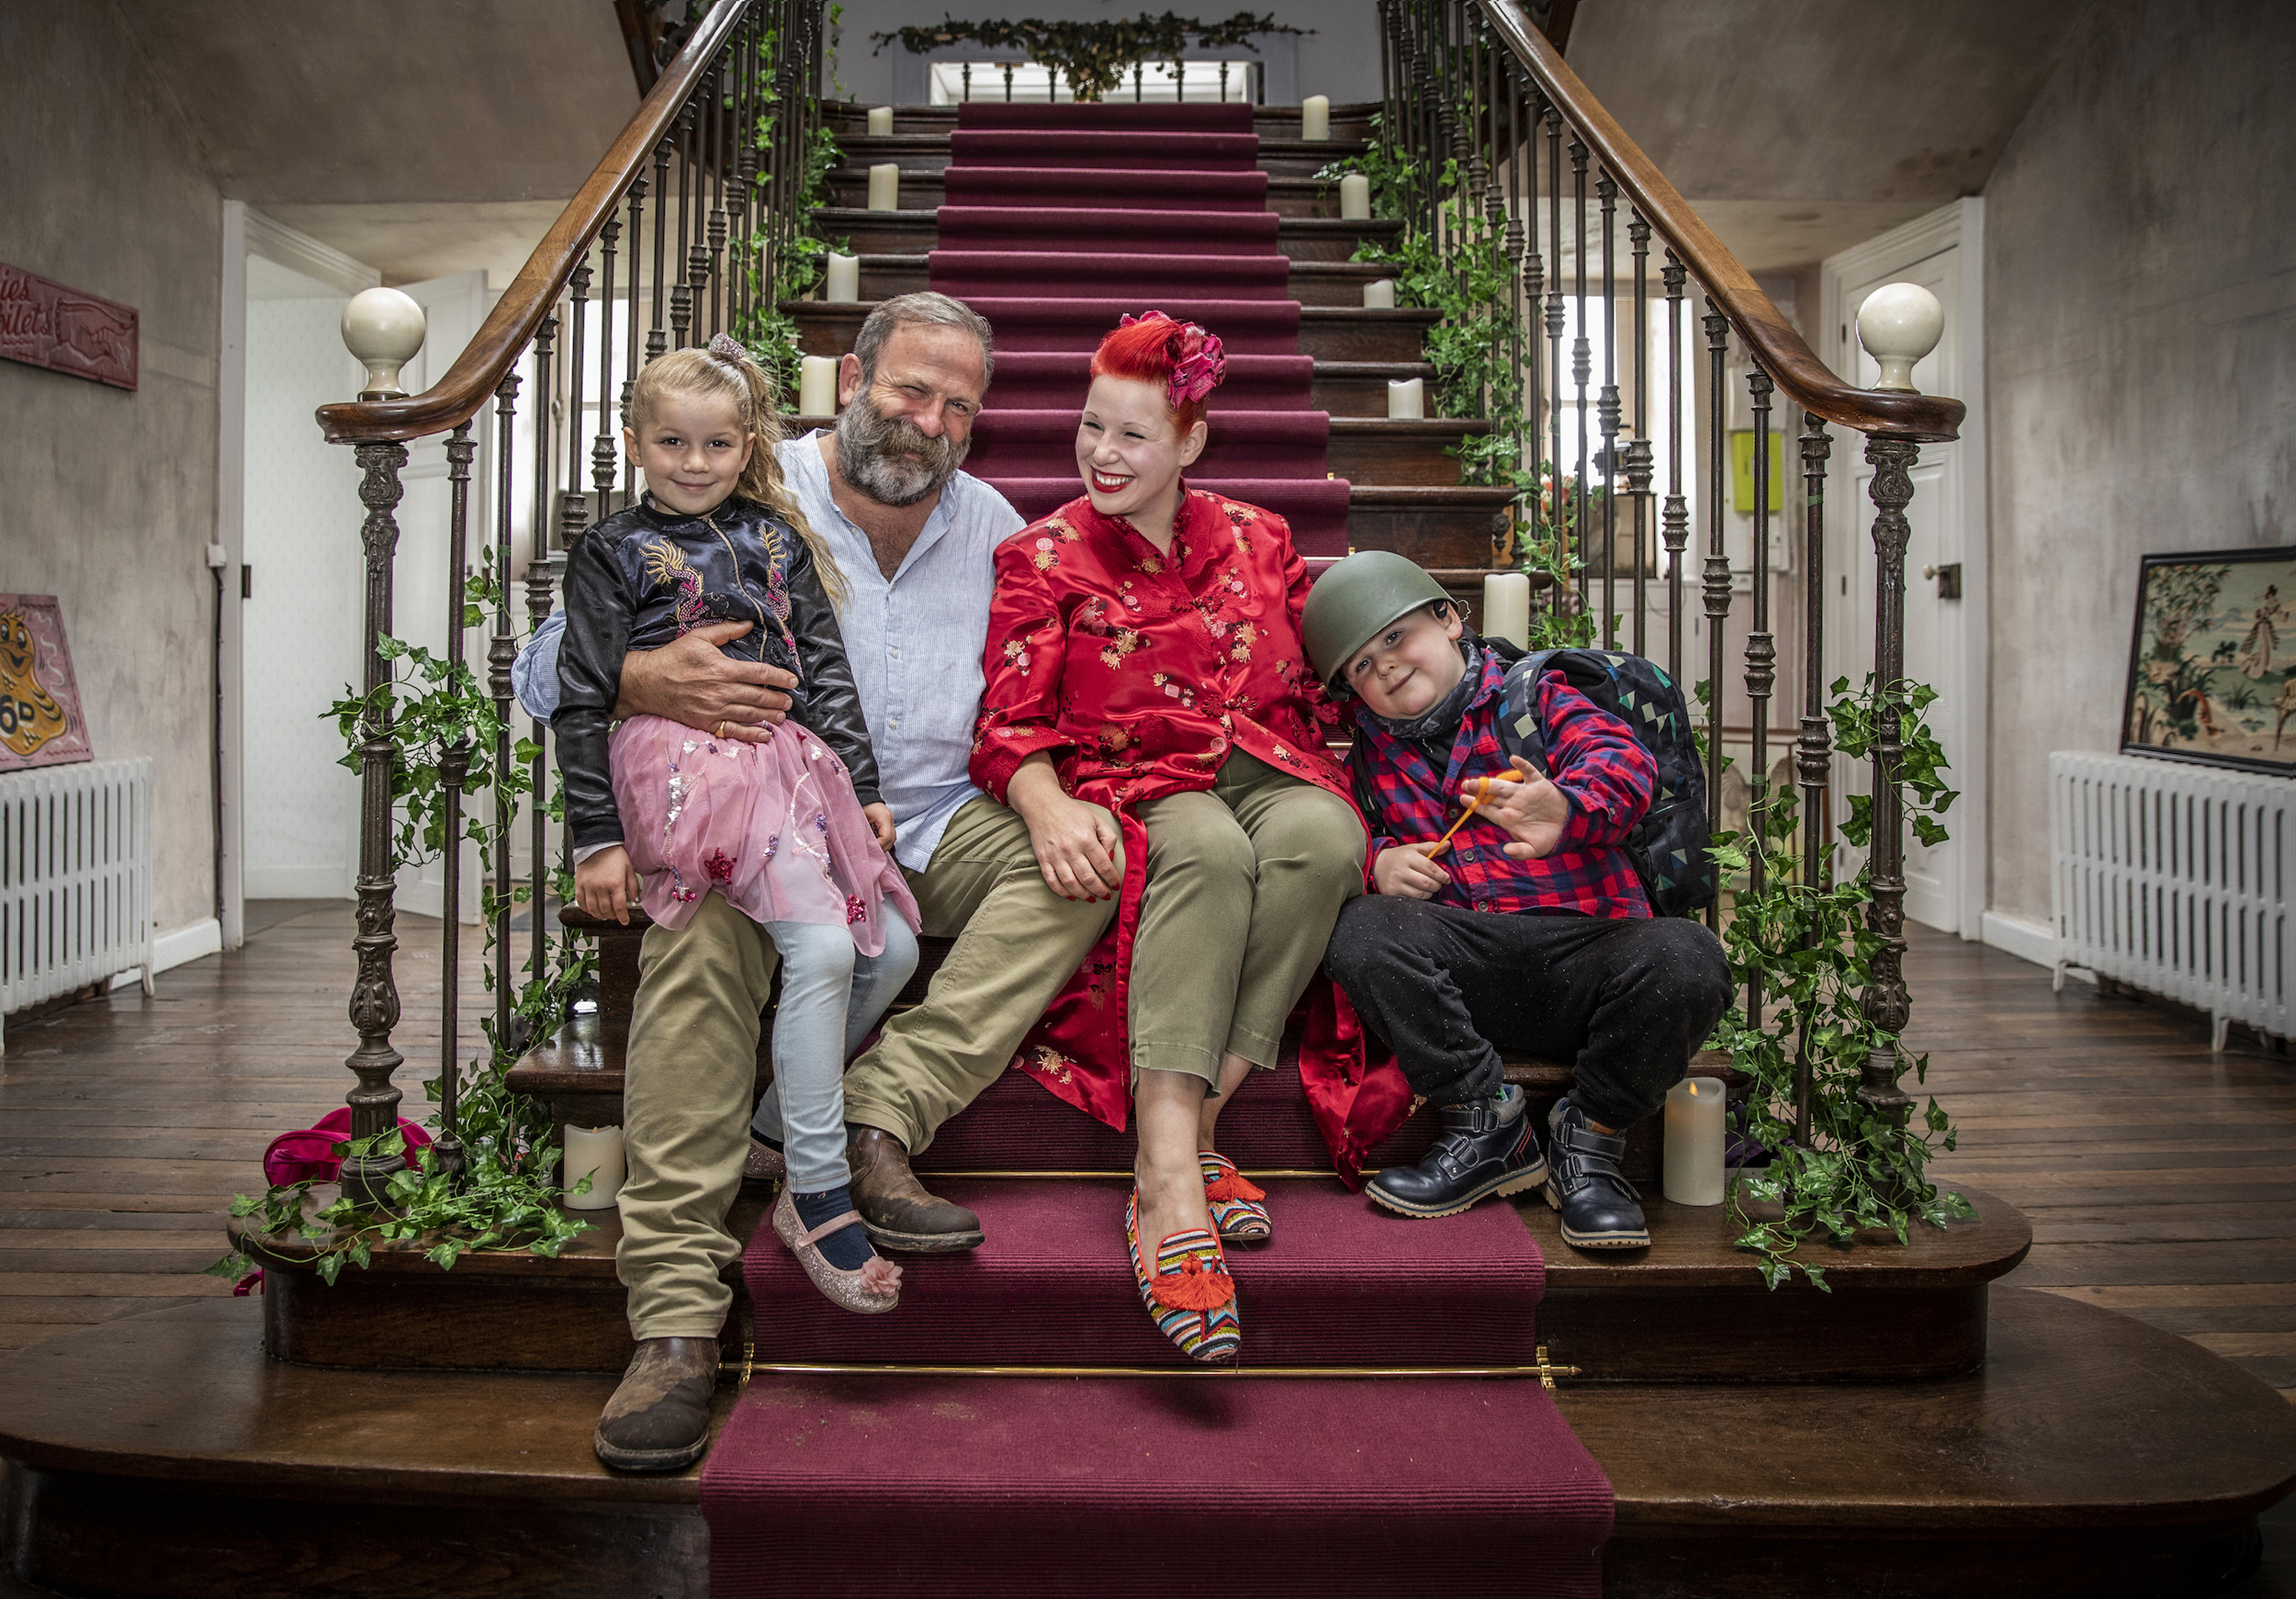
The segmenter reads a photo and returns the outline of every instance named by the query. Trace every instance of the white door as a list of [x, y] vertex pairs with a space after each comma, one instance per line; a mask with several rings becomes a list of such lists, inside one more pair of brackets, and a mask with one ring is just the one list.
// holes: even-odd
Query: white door
[[[1833, 370], [1859, 387], [1872, 387], [1879, 368], [1856, 340], [1856, 318], [1867, 295], [1888, 283], [1912, 283], [1935, 293], [1944, 310], [1946, 335], [1912, 374], [1918, 390], [1963, 398], [1971, 407], [1960, 440], [1923, 447], [1913, 468], [1905, 596], [1905, 668], [1907, 677], [1939, 691], [1925, 717], [1949, 761], [1948, 783], [1962, 793], [1943, 819], [1951, 838], [1933, 849], [1906, 834], [1906, 914], [1928, 925], [1977, 939], [1985, 902], [1985, 521], [1981, 422], [1981, 201], [1966, 199], [1825, 262], [1822, 280], [1822, 342]], [[1878, 571], [1872, 542], [1874, 476], [1861, 436], [1837, 428], [1828, 486], [1828, 676], [1862, 684], [1874, 667]], [[1870, 767], [1837, 761], [1838, 775], [1849, 792], [1870, 791]]]

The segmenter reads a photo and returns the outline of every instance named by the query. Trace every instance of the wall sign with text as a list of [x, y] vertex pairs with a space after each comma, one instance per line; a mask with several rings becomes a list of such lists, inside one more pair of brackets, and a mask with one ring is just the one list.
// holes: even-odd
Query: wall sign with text
[[76, 291], [12, 266], [0, 263], [0, 357], [130, 390], [138, 387], [138, 315], [135, 308]]

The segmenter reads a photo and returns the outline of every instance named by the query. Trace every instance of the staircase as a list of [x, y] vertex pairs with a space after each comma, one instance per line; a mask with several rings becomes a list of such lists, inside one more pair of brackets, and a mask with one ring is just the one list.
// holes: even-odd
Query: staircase
[[[2031, 1231], [2013, 1207], [1977, 1193], [1978, 1221], [1838, 1252], [1828, 1292], [1763, 1287], [1722, 1212], [1664, 1203], [1654, 1124], [1633, 1144], [1655, 1244], [1621, 1258], [1570, 1250], [1538, 1200], [1430, 1224], [1394, 1221], [1332, 1182], [1287, 1060], [1240, 1091], [1223, 1132], [1270, 1189], [1275, 1241], [1234, 1253], [1246, 1338], [1240, 1373], [1188, 1367], [1140, 1312], [1121, 1239], [1129, 1141], [1007, 1073], [918, 1162], [936, 1188], [982, 1212], [989, 1242], [972, 1256], [914, 1260], [898, 1313], [858, 1319], [825, 1306], [760, 1221], [768, 1193], [745, 1190], [731, 1224], [753, 1244], [736, 1268], [713, 1456], [697, 1473], [619, 1479], [591, 1458], [588, 1433], [628, 1349], [610, 1210], [561, 1258], [475, 1254], [444, 1274], [404, 1248], [325, 1287], [285, 1239], [259, 1300], [204, 1301], [37, 1345], [0, 1363], [0, 1490], [18, 1575], [61, 1592], [119, 1594], [1119, 1594], [1214, 1585], [1267, 1593], [1956, 1594], [2199, 1593], [2240, 1564], [2296, 1459], [2296, 1430], [2277, 1398], [2187, 1343], [2090, 1307], [1993, 1284], [2025, 1256]], [[902, 109], [890, 135], [868, 136], [849, 108], [819, 104], [842, 152], [818, 228], [862, 251], [862, 306], [789, 303], [808, 353], [842, 354], [873, 299], [926, 285], [962, 295], [996, 327], [998, 369], [968, 465], [1035, 516], [1075, 496], [1072, 420], [1090, 349], [1119, 313], [1156, 307], [1207, 323], [1231, 351], [1198, 484], [1282, 511], [1311, 559], [1381, 546], [1407, 553], [1475, 603], [1506, 492], [1460, 487], [1445, 447], [1488, 423], [1386, 419], [1386, 381], [1417, 375], [1431, 312], [1362, 310], [1355, 244], [1396, 225], [1343, 221], [1314, 169], [1352, 149], [1372, 107], [1334, 107], [1334, 143], [1300, 141], [1296, 108], [1119, 108]], [[542, 1044], [512, 1073], [565, 1121], [616, 1121], [640, 927], [599, 927], [602, 1006]], [[502, 344], [513, 355], [556, 307], [565, 357], [582, 372], [580, 300], [557, 299], [570, 262]], [[899, 161], [905, 211], [857, 210], [869, 164]], [[1543, 1114], [1570, 1070], [1527, 1058], [1507, 1063]], [[658, 113], [610, 162], [703, 135]], [[1431, 1134], [1423, 1117], [1374, 1152], [1377, 1162], [1415, 1159]], [[701, 78], [685, 56], [658, 91], [670, 112]], [[619, 191], [594, 198], [581, 238], [615, 212]], [[946, 947], [931, 948], [903, 1004], [920, 996]], [[589, 489], [611, 503], [610, 463]]]

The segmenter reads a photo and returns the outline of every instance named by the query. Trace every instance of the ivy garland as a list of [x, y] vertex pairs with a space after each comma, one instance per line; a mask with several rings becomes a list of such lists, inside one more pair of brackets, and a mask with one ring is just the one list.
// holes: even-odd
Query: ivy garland
[[1277, 23], [1272, 16], [1240, 12], [1226, 20], [1209, 22], [1167, 13], [1101, 21], [1045, 20], [1035, 18], [961, 22], [945, 19], [942, 24], [904, 28], [872, 36], [879, 52], [894, 41], [917, 54], [964, 40], [989, 47], [1022, 50], [1029, 62], [1046, 66], [1067, 79], [1077, 102], [1098, 102], [1118, 88], [1132, 68], [1150, 61], [1178, 61], [1190, 45], [1218, 50], [1240, 46], [1258, 53], [1251, 38], [1265, 34], [1304, 35], [1316, 31]]
[[[595, 950], [569, 933], [558, 943], [556, 968], [532, 969], [513, 996], [512, 1037], [498, 1037], [491, 1014], [482, 1023], [490, 1049], [462, 1073], [457, 1120], [464, 1166], [459, 1176], [440, 1168], [434, 1145], [422, 1150], [388, 1183], [388, 1210], [367, 1209], [346, 1193], [322, 1204], [308, 1179], [234, 1198], [232, 1216], [256, 1218], [255, 1233], [268, 1239], [299, 1238], [313, 1249], [312, 1263], [323, 1281], [333, 1284], [346, 1262], [366, 1269], [376, 1244], [415, 1242], [442, 1269], [472, 1249], [519, 1249], [551, 1257], [591, 1224], [562, 1210], [550, 1112], [540, 1102], [511, 1093], [504, 1075], [523, 1052], [520, 1041], [543, 1037], [557, 1026], [593, 973]], [[463, 757], [466, 793], [494, 786], [515, 800], [530, 792], [534, 742], [517, 739], [507, 769], [493, 764], [500, 713], [467, 665], [456, 667], [420, 647], [387, 636], [379, 645], [393, 673], [373, 694], [348, 694], [329, 709], [348, 747], [340, 764], [358, 770], [370, 711], [387, 703], [392, 713], [393, 871], [433, 858], [447, 846], [443, 771], [451, 753]], [[480, 627], [502, 594], [488, 551], [480, 571], [466, 579], [463, 626]], [[487, 988], [514, 979], [502, 971], [493, 933], [500, 901], [490, 882], [481, 889]], [[491, 806], [474, 805], [463, 814], [461, 840], [476, 844], [483, 858], [500, 836]], [[235, 1281], [271, 1261], [267, 1251], [251, 1242], [205, 1268], [207, 1273]], [[406, 1152], [395, 1128], [373, 1137], [335, 1144], [335, 1156]], [[543, 800], [545, 815], [562, 820], [562, 797], [555, 792]], [[512, 905], [529, 903], [532, 887], [521, 882], [510, 891]], [[561, 870], [554, 887], [570, 900], [571, 882]], [[441, 1099], [436, 1076], [422, 1084], [430, 1102]]]

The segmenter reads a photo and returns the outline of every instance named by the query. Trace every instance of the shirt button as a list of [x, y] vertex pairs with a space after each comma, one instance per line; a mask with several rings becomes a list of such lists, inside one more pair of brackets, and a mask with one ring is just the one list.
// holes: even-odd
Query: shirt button
[[899, 718], [891, 718], [890, 726], [897, 730], [901, 725]]
[[900, 652], [898, 647], [889, 647], [889, 653], [891, 657], [896, 659], [899, 658]]

